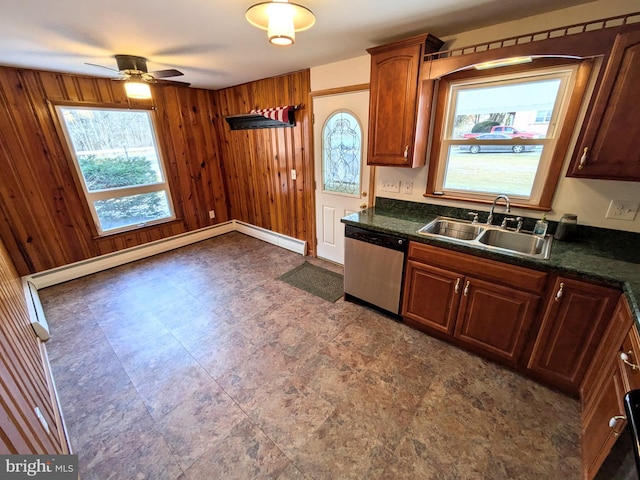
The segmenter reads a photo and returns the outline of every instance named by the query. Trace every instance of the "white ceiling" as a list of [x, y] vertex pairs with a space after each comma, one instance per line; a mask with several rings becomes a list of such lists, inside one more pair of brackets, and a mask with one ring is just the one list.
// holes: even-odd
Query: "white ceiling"
[[440, 37], [591, 1], [587, 0], [296, 0], [316, 14], [316, 25], [309, 31], [297, 33], [295, 46], [278, 48], [268, 43], [265, 32], [250, 25], [244, 18], [245, 10], [259, 0], [55, 0], [0, 0], [0, 65], [13, 66], [108, 77], [109, 71], [85, 64], [94, 63], [116, 68], [114, 54], [128, 54], [147, 57], [150, 71], [176, 67], [186, 75], [175, 79], [189, 82], [195, 87], [216, 89], [363, 55], [366, 48], [426, 31]]

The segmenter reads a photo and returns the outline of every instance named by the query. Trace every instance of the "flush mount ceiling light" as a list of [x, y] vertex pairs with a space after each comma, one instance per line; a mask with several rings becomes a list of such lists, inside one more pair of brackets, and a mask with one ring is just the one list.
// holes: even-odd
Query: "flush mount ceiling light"
[[292, 45], [295, 41], [295, 32], [303, 31], [312, 27], [315, 23], [315, 16], [310, 10], [303, 6], [283, 0], [271, 0], [273, 1], [259, 3], [249, 8], [245, 15], [248, 22], [261, 29], [267, 30], [269, 42], [275, 45], [284, 46]]
[[131, 78], [125, 81], [124, 86], [127, 97], [137, 99], [148, 99], [152, 98], [151, 91], [148, 83], [140, 79]]

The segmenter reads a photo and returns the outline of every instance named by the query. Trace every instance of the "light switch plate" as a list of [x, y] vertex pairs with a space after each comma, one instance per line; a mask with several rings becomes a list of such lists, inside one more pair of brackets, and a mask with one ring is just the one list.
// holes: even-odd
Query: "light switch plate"
[[640, 208], [640, 203], [638, 202], [617, 200], [611, 200], [610, 205], [606, 214], [604, 218], [619, 220], [633, 221], [635, 218], [639, 208]]
[[404, 194], [411, 194], [412, 192], [413, 186], [413, 182], [411, 181], [404, 181], [402, 185], [402, 189]]

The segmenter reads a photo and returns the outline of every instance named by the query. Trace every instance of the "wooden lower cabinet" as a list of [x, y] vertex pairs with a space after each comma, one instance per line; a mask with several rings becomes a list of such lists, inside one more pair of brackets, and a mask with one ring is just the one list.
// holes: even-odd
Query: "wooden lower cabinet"
[[[632, 319], [631, 311], [625, 298], [621, 296], [612, 319], [593, 359], [581, 388], [582, 406], [582, 452], [583, 478], [590, 480], [595, 476], [617, 439], [617, 434], [625, 427], [623, 399], [628, 390], [640, 388], [640, 370], [638, 366], [640, 358], [640, 337]], [[613, 426], [609, 425], [613, 418]]]
[[417, 323], [429, 331], [443, 334], [449, 337], [453, 335], [459, 303], [459, 293], [464, 276], [458, 273], [427, 265], [423, 263], [409, 260], [407, 264], [405, 275], [405, 296], [403, 304], [403, 317]]
[[[622, 401], [625, 392], [621, 373], [616, 358], [612, 357], [603, 370], [601, 381], [596, 390], [593, 403], [583, 413], [582, 449], [584, 476], [587, 480], [593, 478], [602, 464], [617, 439], [617, 435], [625, 427], [625, 421], [620, 417], [624, 417], [624, 407]], [[608, 425], [611, 418], [619, 418], [613, 428]]]
[[533, 320], [539, 300], [539, 296], [475, 278], [467, 277], [462, 291], [460, 308], [455, 328], [454, 336], [462, 343], [489, 354], [492, 358], [498, 358], [511, 365], [516, 365], [525, 346], [529, 330]]
[[640, 337], [637, 330], [634, 325], [630, 330], [623, 343], [618, 355], [619, 364], [623, 374], [625, 392], [636, 389], [640, 389]]
[[[411, 242], [409, 250], [409, 257], [405, 274], [404, 294], [402, 315], [406, 323], [436, 336], [460, 345], [504, 364], [516, 366], [525, 348], [531, 326], [535, 317], [540, 298], [536, 291], [542, 288], [545, 273], [513, 266], [507, 267], [502, 263]], [[455, 263], [455, 270], [444, 267]]]
[[557, 277], [544, 313], [539, 333], [536, 339], [528, 367], [530, 374], [540, 380], [577, 397], [580, 386], [608, 325], [621, 291], [565, 277]]

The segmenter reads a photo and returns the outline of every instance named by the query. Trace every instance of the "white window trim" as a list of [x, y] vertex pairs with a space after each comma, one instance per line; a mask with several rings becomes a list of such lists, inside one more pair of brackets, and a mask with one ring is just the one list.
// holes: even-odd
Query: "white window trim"
[[[159, 146], [157, 135], [157, 126], [155, 117], [151, 111], [147, 109], [117, 108], [100, 106], [70, 105], [54, 105], [61, 125], [72, 161], [96, 229], [99, 236], [107, 236], [172, 221], [176, 219], [172, 196], [167, 177], [165, 164], [162, 152]], [[157, 156], [160, 175], [163, 181], [149, 184], [114, 188], [92, 191], [88, 190], [63, 114], [64, 109], [102, 110], [128, 112], [143, 112], [148, 115], [154, 147]], [[95, 201], [112, 199], [141, 194], [157, 192], [165, 191], [167, 199], [170, 215], [159, 219], [106, 230], [102, 228], [94, 203]]]
[[[490, 76], [478, 77], [450, 82], [448, 86], [447, 104], [445, 112], [445, 117], [440, 140], [441, 144], [439, 157], [437, 163], [435, 190], [449, 196], [472, 200], [491, 201], [498, 192], [485, 193], [465, 190], [445, 189], [444, 182], [450, 146], [459, 145], [468, 145], [468, 140], [461, 139], [447, 138], [448, 133], [453, 130], [451, 124], [455, 110], [455, 97], [452, 93], [456, 89], [471, 88], [490, 83], [494, 85], [499, 84], [520, 83], [524, 80], [536, 78], [560, 78], [561, 82], [546, 137], [542, 139], [514, 139], [513, 144], [530, 145], [539, 145], [543, 146], [538, 168], [533, 183], [533, 187], [529, 197], [508, 194], [511, 200], [523, 205], [537, 206], [540, 202], [545, 181], [548, 175], [553, 155], [564, 119], [566, 115], [579, 66], [578, 64], [542, 68], [523, 72]], [[493, 143], [487, 139], [487, 144]]]

